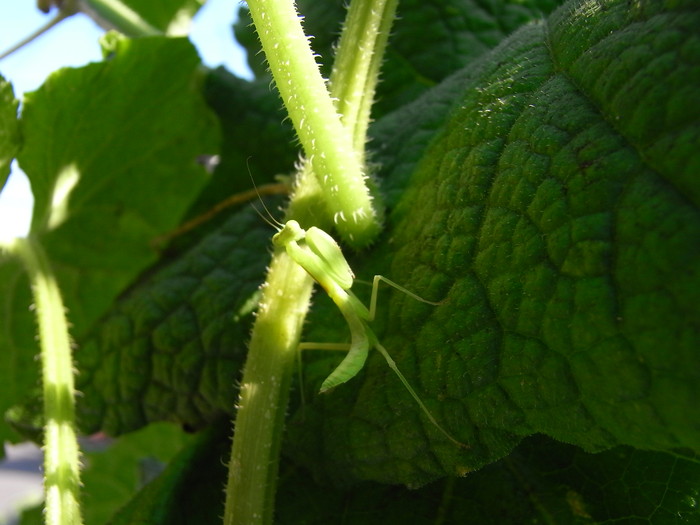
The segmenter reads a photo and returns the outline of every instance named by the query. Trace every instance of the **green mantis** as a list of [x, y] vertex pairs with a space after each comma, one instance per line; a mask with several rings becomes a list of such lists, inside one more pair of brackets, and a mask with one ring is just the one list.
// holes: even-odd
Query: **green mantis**
[[[381, 354], [429, 420], [438, 430], [459, 447], [468, 448], [468, 446], [458, 441], [441, 427], [404, 376], [368, 324], [375, 317], [378, 283], [383, 281], [419, 301], [434, 305], [441, 304], [428, 301], [380, 275], [374, 276], [373, 287], [369, 310], [350, 290], [354, 280], [354, 275], [339, 246], [331, 236], [319, 228], [312, 227], [305, 231], [296, 220], [288, 220], [273, 237], [273, 244], [286, 250], [287, 254], [309, 274], [326, 292], [340, 310], [350, 329], [351, 341], [348, 353], [338, 367], [326, 378], [321, 387], [322, 393], [352, 379], [363, 368], [370, 347], [376, 348]], [[329, 348], [333, 349], [348, 348], [343, 345], [336, 345], [307, 343], [301, 345], [302, 348], [311, 349]]]

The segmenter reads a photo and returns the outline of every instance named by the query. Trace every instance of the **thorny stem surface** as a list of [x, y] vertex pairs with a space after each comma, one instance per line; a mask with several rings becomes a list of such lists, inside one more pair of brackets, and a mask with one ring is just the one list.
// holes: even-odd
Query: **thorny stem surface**
[[[321, 77], [291, 0], [249, 0], [248, 4], [275, 80], [307, 154], [313, 160], [304, 164], [297, 175], [297, 182], [285, 219], [297, 219], [304, 228], [314, 225], [326, 230], [330, 220], [338, 218], [337, 212], [331, 215], [317, 213], [336, 193], [322, 189], [333, 169], [317, 161], [338, 160], [341, 174], [349, 176], [332, 182], [339, 192], [352, 195], [358, 187], [367, 192], [362, 166], [370, 110], [383, 54], [398, 0], [353, 0], [341, 39], [337, 63], [331, 78], [332, 101]], [[283, 426], [296, 354], [313, 284], [309, 275], [283, 252], [278, 251], [273, 256], [254, 328], [242, 380], [226, 494], [224, 525], [270, 524], [273, 520], [275, 490]], [[365, 239], [372, 238], [377, 232], [376, 213], [372, 211], [373, 220], [355, 223], [366, 229], [342, 234], [346, 240], [361, 233]], [[358, 44], [363, 47], [362, 53], [356, 53]], [[342, 125], [337, 112], [342, 111]], [[308, 131], [316, 125], [316, 132]]]
[[307, 159], [312, 165], [325, 196], [325, 206], [342, 239], [357, 247], [365, 246], [377, 236], [380, 227], [378, 215], [374, 208], [360, 157], [353, 146], [351, 131], [344, 126], [320, 72], [292, 0], [250, 0], [248, 5], [274, 80], [303, 147]]

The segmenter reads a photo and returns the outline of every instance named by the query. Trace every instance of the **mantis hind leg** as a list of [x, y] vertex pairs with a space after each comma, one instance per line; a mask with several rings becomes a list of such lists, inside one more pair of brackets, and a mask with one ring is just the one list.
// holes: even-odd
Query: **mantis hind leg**
[[404, 293], [410, 297], [418, 301], [435, 306], [442, 304], [445, 300], [437, 302], [430, 301], [421, 297], [402, 286], [381, 275], [375, 275], [373, 281], [371, 298], [370, 301], [369, 316], [368, 320], [371, 321], [375, 318], [378, 289], [379, 283], [381, 281]]
[[441, 426], [419, 397], [408, 381], [398, 368], [395, 362], [388, 353], [386, 349], [379, 343], [375, 342], [375, 346], [377, 349], [385, 359], [388, 365], [394, 372], [397, 376], [432, 424], [446, 437], [453, 443], [462, 448], [469, 448], [469, 446], [457, 440]]
[[[469, 446], [459, 441], [455, 438], [440, 425], [399, 369], [395, 362], [388, 352], [380, 343], [375, 341], [374, 345], [384, 358], [390, 368], [397, 376], [409, 393], [413, 398], [431, 423], [446, 437], [453, 443], [461, 448], [469, 448]], [[345, 343], [309, 343], [300, 343], [299, 350], [323, 350], [346, 351], [351, 350], [352, 345]], [[340, 365], [324, 382], [321, 388], [321, 393], [325, 392], [341, 383], [346, 381], [357, 373], [356, 371], [349, 377], [345, 378], [341, 381], [337, 381], [337, 377], [331, 380], [332, 386], [328, 386], [329, 381], [341, 367]], [[357, 368], [357, 362], [352, 366], [353, 370], [361, 368], [364, 363], [364, 359], [361, 364]], [[301, 368], [299, 371], [301, 379]]]

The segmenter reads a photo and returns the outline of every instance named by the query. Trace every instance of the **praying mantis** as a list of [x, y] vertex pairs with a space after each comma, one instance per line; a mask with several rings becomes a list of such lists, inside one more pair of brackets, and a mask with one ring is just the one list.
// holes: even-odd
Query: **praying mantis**
[[[364, 366], [370, 347], [376, 348], [381, 354], [429, 420], [442, 434], [459, 447], [468, 448], [465, 444], [457, 440], [440, 425], [422, 401], [368, 325], [375, 318], [378, 285], [381, 280], [418, 301], [434, 305], [440, 305], [422, 298], [381, 275], [375, 275], [369, 309], [358, 299], [350, 289], [354, 280], [354, 275], [339, 246], [329, 234], [317, 227], [312, 227], [307, 230], [303, 229], [296, 220], [290, 220], [279, 228], [272, 240], [275, 247], [284, 248], [293, 261], [299, 265], [322, 287], [339, 309], [350, 329], [351, 341], [347, 355], [334, 371], [323, 382], [320, 391], [325, 392], [353, 378]], [[347, 349], [347, 345], [303, 343], [299, 349]]]

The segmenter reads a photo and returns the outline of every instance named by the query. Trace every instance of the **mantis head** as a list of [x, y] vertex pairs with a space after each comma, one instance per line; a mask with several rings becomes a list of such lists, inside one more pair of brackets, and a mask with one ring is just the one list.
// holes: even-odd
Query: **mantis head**
[[297, 242], [304, 239], [306, 235], [306, 231], [302, 228], [296, 220], [290, 220], [284, 224], [284, 225], [272, 238], [273, 244], [278, 247], [286, 247], [291, 242]]

